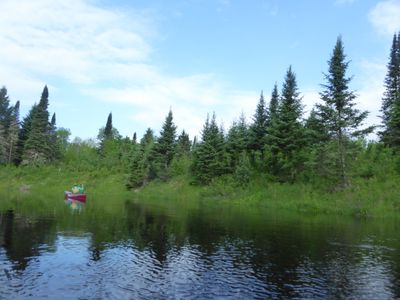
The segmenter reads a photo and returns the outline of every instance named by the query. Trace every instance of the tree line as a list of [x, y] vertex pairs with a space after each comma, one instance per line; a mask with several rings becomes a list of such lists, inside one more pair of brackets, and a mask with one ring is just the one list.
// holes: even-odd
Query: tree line
[[[73, 164], [76, 159], [81, 159], [87, 151], [87, 166], [94, 163], [126, 173], [127, 177], [126, 187], [130, 189], [140, 187], [153, 179], [166, 180], [174, 176], [188, 175], [194, 184], [209, 184], [221, 176], [231, 176], [239, 186], [246, 186], [253, 176], [265, 175], [272, 181], [292, 183], [299, 181], [321, 180], [335, 189], [342, 189], [350, 186], [354, 161], [361, 154], [372, 149], [396, 156], [400, 145], [400, 33], [396, 33], [393, 38], [385, 80], [385, 92], [382, 98], [382, 124], [378, 126], [365, 126], [364, 122], [369, 112], [358, 109], [356, 103], [357, 95], [350, 87], [352, 77], [347, 74], [349, 63], [346, 57], [342, 40], [339, 36], [328, 61], [328, 70], [324, 74], [320, 94], [321, 102], [313, 107], [308, 117], [304, 119], [304, 107], [294, 71], [291, 66], [287, 69], [280, 92], [275, 82], [268, 104], [262, 91], [251, 122], [247, 123], [243, 113], [226, 131], [216, 123], [216, 114], [208, 115], [202, 129], [199, 140], [190, 138], [184, 130], [179, 134], [173, 120], [173, 111], [169, 111], [157, 137], [150, 127], [139, 141], [135, 132], [132, 138], [123, 138], [113, 126], [110, 112], [105, 126], [99, 130], [99, 144], [76, 140], [71, 143], [67, 143], [69, 131], [63, 128], [57, 128], [55, 114], [49, 120], [48, 103], [48, 88], [44, 88], [39, 103], [34, 105], [23, 120], [19, 121], [19, 101], [11, 107], [5, 86], [0, 91], [0, 164], [38, 165], [62, 162]], [[365, 136], [378, 127], [379, 141], [366, 144]], [[365, 171], [364, 177], [373, 176]]]

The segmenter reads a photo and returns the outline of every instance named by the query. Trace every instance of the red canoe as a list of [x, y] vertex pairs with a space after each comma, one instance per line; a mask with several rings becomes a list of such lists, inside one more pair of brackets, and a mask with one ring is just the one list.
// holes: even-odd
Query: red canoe
[[74, 200], [82, 202], [86, 202], [86, 194], [77, 193], [75, 194], [71, 192], [67, 191], [65, 191], [65, 198], [66, 200], [71, 199], [69, 200]]

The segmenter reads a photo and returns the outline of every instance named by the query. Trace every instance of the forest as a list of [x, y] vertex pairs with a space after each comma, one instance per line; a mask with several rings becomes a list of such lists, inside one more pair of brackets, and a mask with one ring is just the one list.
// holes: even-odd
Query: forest
[[[324, 193], [342, 193], [347, 190], [368, 188], [365, 193], [380, 185], [380, 192], [395, 187], [400, 175], [400, 33], [394, 34], [384, 84], [385, 90], [381, 100], [381, 124], [365, 126], [365, 122], [368, 112], [357, 109], [357, 95], [351, 88], [352, 76], [348, 74], [349, 61], [346, 56], [342, 40], [339, 36], [328, 61], [328, 69], [323, 75], [320, 93], [321, 102], [313, 107], [306, 117], [294, 70], [289, 65], [280, 90], [275, 83], [269, 97], [261, 93], [255, 112], [248, 123], [242, 113], [227, 130], [217, 123], [214, 112], [207, 116], [199, 137], [191, 137], [183, 130], [178, 130], [174, 122], [172, 109], [168, 112], [158, 135], [150, 127], [139, 140], [135, 132], [131, 137], [122, 137], [113, 125], [112, 112], [102, 126], [96, 139], [83, 140], [79, 138], [69, 141], [70, 130], [56, 125], [56, 114], [49, 115], [49, 91], [45, 85], [39, 102], [33, 105], [27, 115], [21, 119], [19, 113], [20, 101], [11, 106], [6, 87], [0, 89], [0, 167], [14, 170], [54, 166], [67, 170], [74, 170], [85, 173], [120, 174], [124, 181], [125, 189], [137, 191], [153, 182], [162, 183], [174, 180], [182, 180], [189, 185], [207, 187], [222, 183], [236, 189], [251, 189], [252, 183], [262, 178], [264, 185], [282, 185], [288, 189], [294, 185], [299, 184]], [[394, 201], [390, 208], [400, 210], [400, 204], [397, 199], [384, 199], [384, 201]], [[373, 132], [377, 133], [378, 140], [368, 141], [367, 135]]]

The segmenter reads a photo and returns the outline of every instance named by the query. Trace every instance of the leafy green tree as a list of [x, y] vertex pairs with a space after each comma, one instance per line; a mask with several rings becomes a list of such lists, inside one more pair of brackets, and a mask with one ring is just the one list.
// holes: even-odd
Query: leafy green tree
[[345, 61], [346, 57], [344, 53], [344, 49], [341, 37], [338, 37], [331, 57], [328, 63], [329, 67], [328, 72], [325, 76], [326, 84], [322, 85], [324, 89], [320, 94], [323, 104], [318, 104], [317, 108], [319, 116], [324, 122], [330, 138], [335, 144], [334, 154], [335, 158], [334, 167], [334, 176], [338, 188], [346, 188], [349, 184], [348, 172], [349, 170], [349, 157], [351, 146], [351, 139], [361, 137], [373, 131], [373, 127], [360, 129], [360, 127], [367, 116], [369, 112], [356, 109], [354, 101], [356, 97], [353, 91], [349, 90], [349, 84], [352, 78], [345, 76], [349, 63]]
[[398, 148], [400, 145], [400, 118], [399, 114], [400, 108], [400, 31], [398, 35], [394, 34], [390, 55], [389, 62], [387, 66], [387, 73], [384, 84], [385, 86], [385, 91], [382, 100], [382, 104], [381, 108], [382, 116], [383, 130], [379, 133], [382, 141], [387, 145]]
[[281, 99], [277, 114], [273, 120], [269, 129], [268, 144], [271, 156], [269, 160], [270, 169], [271, 173], [281, 181], [292, 182], [295, 180], [302, 169], [304, 159], [302, 151], [304, 146], [304, 129], [302, 123], [303, 108], [300, 95], [297, 85], [296, 77], [290, 66], [285, 77], [283, 86]]
[[202, 184], [208, 184], [215, 178], [223, 174], [226, 170], [224, 157], [225, 151], [225, 142], [217, 125], [215, 113], [214, 113], [210, 122], [208, 115], [202, 131], [202, 141], [198, 143], [193, 154], [193, 161], [191, 169], [195, 182]]
[[63, 156], [65, 153], [67, 149], [69, 143], [69, 139], [71, 134], [70, 130], [65, 128], [59, 127], [61, 128], [57, 128], [56, 132], [57, 138], [58, 148], [60, 151], [61, 156]]

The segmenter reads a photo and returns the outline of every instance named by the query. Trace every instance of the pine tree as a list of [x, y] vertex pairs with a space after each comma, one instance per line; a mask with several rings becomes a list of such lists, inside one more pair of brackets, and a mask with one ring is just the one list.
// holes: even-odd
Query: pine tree
[[270, 127], [272, 123], [272, 122], [276, 117], [278, 113], [279, 103], [279, 96], [277, 84], [275, 83], [271, 96], [271, 99], [269, 105], [268, 112], [269, 120], [268, 127]]
[[11, 112], [9, 96], [8, 96], [6, 87], [3, 86], [0, 90], [0, 123], [5, 131], [4, 133], [6, 136], [6, 132], [9, 126], [11, 116]]
[[225, 149], [224, 140], [219, 128], [217, 126], [215, 113], [214, 113], [210, 122], [208, 115], [202, 131], [202, 139], [201, 143], [198, 143], [193, 154], [192, 173], [196, 182], [202, 184], [209, 184], [214, 178], [224, 174], [225, 169], [224, 160]]
[[389, 62], [387, 66], [387, 73], [384, 84], [385, 86], [385, 91], [382, 100], [382, 105], [381, 109], [382, 115], [383, 130], [379, 133], [382, 141], [387, 145], [395, 147], [400, 147], [400, 120], [398, 114], [400, 103], [400, 31], [398, 36], [394, 35], [390, 54]]
[[155, 149], [158, 154], [165, 163], [167, 168], [169, 166], [175, 154], [176, 142], [176, 128], [177, 128], [173, 122], [173, 115], [171, 109], [166, 118], [162, 128], [160, 132], [160, 136], [157, 141]]
[[20, 103], [18, 100], [12, 110], [10, 123], [9, 125], [7, 139], [7, 154], [8, 158], [7, 160], [8, 164], [10, 164], [14, 162], [16, 158], [16, 152], [18, 140], [19, 128], [19, 113]]
[[50, 159], [54, 161], [55, 160], [59, 159], [61, 154], [60, 148], [60, 144], [58, 141], [57, 133], [56, 120], [56, 115], [57, 114], [53, 113], [50, 124], [49, 131], [49, 135], [51, 150]]
[[6, 140], [5, 136], [6, 136], [5, 130], [3, 125], [4, 124], [0, 123], [0, 164], [5, 164], [7, 161], [7, 155]]
[[32, 121], [34, 118], [38, 110], [38, 105], [34, 104], [22, 122], [20, 132], [19, 130], [18, 139], [16, 153], [14, 163], [18, 165], [22, 163], [23, 155], [25, 147], [25, 144], [30, 134], [32, 125]]
[[249, 137], [249, 148], [253, 153], [258, 151], [261, 155], [262, 160], [264, 156], [264, 148], [266, 140], [267, 131], [267, 127], [269, 120], [267, 112], [266, 104], [264, 99], [263, 92], [261, 92], [260, 99], [257, 105], [256, 111], [253, 117], [253, 122], [250, 127]]
[[135, 144], [137, 143], [137, 136], [136, 132], [134, 132], [132, 140], [132, 143]]
[[226, 150], [228, 155], [229, 167], [230, 171], [233, 172], [238, 164], [243, 153], [245, 153], [248, 146], [248, 137], [249, 131], [248, 126], [246, 122], [244, 114], [242, 113], [239, 118], [239, 120], [234, 122], [228, 132], [226, 146]]
[[187, 134], [184, 129], [178, 137], [177, 142], [177, 148], [176, 152], [178, 156], [188, 155], [190, 153], [191, 149], [191, 142], [188, 134]]
[[356, 97], [353, 91], [349, 90], [349, 84], [352, 78], [346, 77], [346, 73], [349, 63], [345, 61], [346, 57], [344, 53], [344, 49], [341, 37], [338, 37], [337, 41], [330, 59], [328, 62], [329, 67], [328, 72], [325, 76], [327, 83], [322, 85], [324, 89], [320, 94], [323, 104], [317, 105], [319, 117], [323, 120], [330, 138], [336, 144], [335, 157], [335, 169], [334, 171], [337, 183], [337, 187], [342, 188], [349, 186], [348, 174], [349, 164], [348, 156], [350, 152], [350, 144], [351, 138], [359, 137], [371, 132], [374, 127], [370, 127], [363, 129], [359, 129], [369, 112], [356, 109], [354, 101]]
[[304, 129], [301, 120], [303, 112], [303, 108], [300, 95], [297, 85], [296, 77], [290, 66], [285, 77], [285, 81], [283, 85], [280, 103], [278, 110], [270, 126], [268, 140], [268, 145], [271, 155], [269, 162], [270, 170], [273, 175], [277, 176], [280, 181], [286, 181], [293, 182], [296, 178], [301, 170], [304, 159], [302, 155], [302, 150], [304, 146]]
[[9, 98], [7, 94], [7, 90], [4, 86], [0, 90], [0, 164], [2, 164], [6, 163], [8, 159], [7, 154], [7, 148], [8, 130], [10, 125], [11, 119], [11, 112], [9, 102]]
[[108, 139], [112, 139], [113, 137], [113, 129], [112, 118], [112, 114], [110, 111], [110, 115], [109, 113], [106, 124], [104, 131], [104, 140]]
[[42, 164], [48, 162], [51, 158], [51, 151], [49, 129], [49, 116], [48, 107], [49, 103], [48, 96], [49, 98], [48, 90], [47, 86], [45, 86], [40, 100], [37, 106], [36, 112], [33, 116], [28, 137], [26, 141], [24, 146], [23, 157], [23, 164]]

